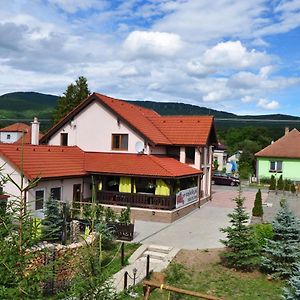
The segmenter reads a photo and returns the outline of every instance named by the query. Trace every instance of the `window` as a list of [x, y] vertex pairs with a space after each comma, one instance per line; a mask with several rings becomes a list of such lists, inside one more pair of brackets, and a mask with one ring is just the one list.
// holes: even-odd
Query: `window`
[[282, 172], [282, 161], [270, 161], [270, 172]]
[[52, 188], [51, 187], [50, 192], [51, 199], [56, 200], [61, 200], [61, 187], [54, 187], [56, 188]]
[[128, 134], [112, 134], [112, 150], [128, 150]]
[[11, 135], [9, 134], [7, 134], [7, 140], [10, 140], [11, 139]]
[[40, 210], [43, 209], [44, 203], [44, 190], [36, 190], [35, 193], [35, 208], [36, 210]]
[[68, 133], [61, 133], [61, 145], [64, 146], [68, 146]]

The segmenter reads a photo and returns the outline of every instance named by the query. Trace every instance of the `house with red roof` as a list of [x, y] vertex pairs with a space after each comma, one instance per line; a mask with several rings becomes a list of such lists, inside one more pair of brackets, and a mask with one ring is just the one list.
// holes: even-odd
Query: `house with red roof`
[[262, 179], [269, 178], [274, 175], [277, 181], [282, 174], [283, 179], [287, 179], [292, 181], [298, 184], [300, 183], [300, 133], [296, 128], [290, 131], [286, 127], [285, 135], [269, 145], [255, 154], [257, 162], [257, 166], [256, 175], [259, 183]]
[[133, 217], [137, 219], [171, 222], [183, 216], [210, 199], [211, 191], [212, 147], [218, 145], [213, 116], [161, 116], [154, 111], [97, 93], [93, 93], [49, 130], [40, 140], [40, 145], [0, 145], [0, 159], [8, 164], [6, 170], [19, 177], [21, 165], [27, 182], [39, 176], [40, 180], [35, 188], [28, 191], [27, 199], [31, 210], [42, 211], [46, 198], [50, 197], [71, 203], [91, 201], [92, 186], [96, 186], [96, 201], [104, 205], [108, 205], [117, 211], [126, 206], [131, 206]]

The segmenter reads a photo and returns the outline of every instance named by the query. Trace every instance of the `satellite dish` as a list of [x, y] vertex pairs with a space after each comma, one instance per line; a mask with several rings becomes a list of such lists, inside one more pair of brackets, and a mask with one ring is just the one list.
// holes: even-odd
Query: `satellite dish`
[[135, 147], [136, 152], [139, 153], [143, 153], [144, 151], [144, 145], [141, 141], [137, 141], [139, 142], [136, 142]]

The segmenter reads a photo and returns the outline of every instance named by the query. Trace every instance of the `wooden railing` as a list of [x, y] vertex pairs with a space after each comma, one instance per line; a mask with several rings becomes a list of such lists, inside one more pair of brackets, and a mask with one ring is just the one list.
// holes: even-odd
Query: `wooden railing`
[[135, 207], [167, 210], [171, 210], [175, 208], [175, 195], [169, 196], [159, 196], [151, 194], [147, 194], [139, 193], [135, 194], [129, 193], [123, 193], [111, 191], [97, 191], [97, 195], [96, 198], [98, 203], [103, 204], [117, 205]]

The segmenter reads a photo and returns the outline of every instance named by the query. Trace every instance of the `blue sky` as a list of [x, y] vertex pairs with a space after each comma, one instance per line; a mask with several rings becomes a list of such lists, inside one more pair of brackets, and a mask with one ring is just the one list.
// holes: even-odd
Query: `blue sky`
[[246, 1], [236, 0], [129, 0], [125, 1], [101, 0], [0, 0], [0, 94], [16, 91], [35, 91], [60, 95], [64, 92], [66, 86], [82, 75], [87, 77], [91, 91], [95, 91], [122, 99], [184, 102], [240, 114], [257, 114], [284, 113], [300, 116], [300, 0], [275, 0], [271, 1], [257, 0]]

